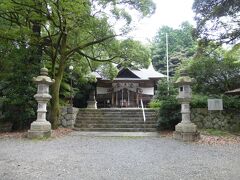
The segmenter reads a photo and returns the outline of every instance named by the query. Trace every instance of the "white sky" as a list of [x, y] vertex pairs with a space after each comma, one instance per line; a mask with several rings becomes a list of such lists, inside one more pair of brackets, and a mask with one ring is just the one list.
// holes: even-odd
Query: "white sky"
[[192, 24], [195, 25], [194, 20], [193, 21], [194, 14], [192, 10], [192, 5], [194, 0], [153, 0], [156, 4], [157, 8], [155, 14], [153, 15], [149, 18], [145, 18], [138, 22], [136, 26], [136, 30], [135, 30], [129, 34], [132, 37], [134, 37], [134, 39], [139, 40], [144, 43], [146, 43], [150, 40], [151, 42], [152, 38], [156, 35], [156, 33], [161, 26], [166, 25], [174, 28], [178, 28], [180, 24], [184, 21], [188, 21]]

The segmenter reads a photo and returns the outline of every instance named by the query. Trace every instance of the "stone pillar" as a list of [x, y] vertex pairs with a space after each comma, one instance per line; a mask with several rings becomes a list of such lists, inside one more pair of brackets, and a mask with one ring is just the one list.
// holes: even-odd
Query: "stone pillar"
[[180, 76], [175, 83], [176, 84], [179, 86], [179, 94], [177, 97], [178, 101], [181, 103], [181, 107], [182, 121], [178, 124], [175, 127], [174, 138], [178, 140], [187, 141], [194, 141], [199, 139], [200, 137], [200, 135], [198, 131], [197, 130], [197, 126], [193, 123], [191, 122], [190, 115], [190, 110], [191, 92], [191, 88], [192, 80], [184, 70], [182, 70], [180, 74]]
[[97, 101], [95, 99], [95, 91], [92, 91], [89, 96], [89, 100], [87, 102], [87, 108], [96, 109], [97, 109]]
[[40, 76], [33, 78], [33, 80], [38, 86], [37, 94], [34, 95], [34, 97], [37, 101], [38, 103], [37, 116], [37, 120], [31, 123], [31, 126], [29, 131], [28, 132], [28, 137], [31, 138], [37, 138], [50, 137], [51, 135], [51, 123], [46, 120], [47, 104], [50, 99], [51, 99], [51, 95], [49, 93], [49, 85], [53, 84], [54, 82], [55, 81], [49, 78], [51, 77], [48, 77], [48, 71], [46, 68], [42, 68], [40, 71]]

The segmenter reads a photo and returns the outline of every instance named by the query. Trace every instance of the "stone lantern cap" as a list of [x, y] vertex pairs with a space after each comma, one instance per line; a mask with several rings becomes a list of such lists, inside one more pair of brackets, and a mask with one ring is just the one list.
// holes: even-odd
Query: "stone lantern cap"
[[55, 80], [50, 78], [48, 75], [48, 69], [44, 67], [45, 68], [41, 68], [40, 72], [40, 76], [34, 77], [33, 80], [36, 84], [46, 84], [50, 85], [54, 83], [55, 81]]
[[175, 84], [180, 86], [183, 85], [191, 85], [194, 81], [194, 79], [189, 77], [187, 71], [183, 69], [183, 70], [180, 71], [180, 76], [175, 83]]

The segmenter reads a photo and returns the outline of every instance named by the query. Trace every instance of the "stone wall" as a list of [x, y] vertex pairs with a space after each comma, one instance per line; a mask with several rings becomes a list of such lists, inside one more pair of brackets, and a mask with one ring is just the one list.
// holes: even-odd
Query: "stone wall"
[[202, 128], [217, 129], [231, 131], [239, 131], [240, 129], [240, 110], [239, 112], [227, 111], [209, 111], [206, 109], [198, 108], [196, 109], [191, 109], [191, 120], [199, 127], [197, 128]]
[[64, 106], [66, 107], [62, 107], [60, 110], [60, 121], [62, 126], [65, 127], [73, 128], [75, 123], [76, 117], [78, 112], [78, 108], [76, 108], [69, 106]]

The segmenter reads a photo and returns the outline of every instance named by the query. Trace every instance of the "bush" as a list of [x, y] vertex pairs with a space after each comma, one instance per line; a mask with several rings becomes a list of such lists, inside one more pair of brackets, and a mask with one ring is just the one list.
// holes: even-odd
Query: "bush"
[[191, 106], [191, 108], [207, 108], [208, 106], [208, 96], [199, 94], [196, 94], [192, 96], [192, 99], [190, 104]]
[[32, 78], [39, 75], [40, 64], [36, 60], [37, 53], [29, 48], [20, 48], [18, 49], [13, 49], [6, 58], [5, 63], [0, 74], [0, 96], [5, 98], [1, 100], [2, 102], [2, 110], [4, 117], [5, 122], [13, 123], [13, 130], [16, 130], [29, 128], [30, 124], [36, 117], [37, 102], [34, 98], [34, 94], [36, 94], [37, 90], [36, 84], [32, 83]]
[[208, 99], [222, 99], [223, 101], [223, 106], [224, 110], [239, 110], [240, 108], [240, 96], [235, 96], [217, 95], [212, 95], [209, 97], [205, 95], [196, 94], [198, 95], [193, 95], [191, 102], [191, 108], [208, 108]]
[[175, 97], [176, 96], [167, 96], [169, 97], [165, 100], [161, 101], [161, 104], [159, 112], [158, 129], [161, 130], [174, 130], [176, 125], [181, 121], [181, 115], [180, 110], [181, 106], [177, 101]]
[[[169, 96], [173, 96], [177, 95], [178, 89], [179, 88], [174, 87], [174, 85], [172, 81], [171, 81], [168, 83], [166, 79], [163, 79], [158, 82], [158, 86], [157, 90], [156, 97], [158, 100], [164, 100], [168, 99]], [[169, 84], [169, 88], [168, 90], [168, 86]]]
[[222, 95], [223, 103], [223, 108], [226, 110], [238, 110], [239, 112], [240, 106], [240, 97], [238, 96], [228, 96], [224, 95], [223, 97]]
[[162, 103], [158, 100], [156, 99], [152, 99], [154, 100], [150, 101], [150, 103], [148, 104], [150, 108], [160, 108], [161, 104]]

